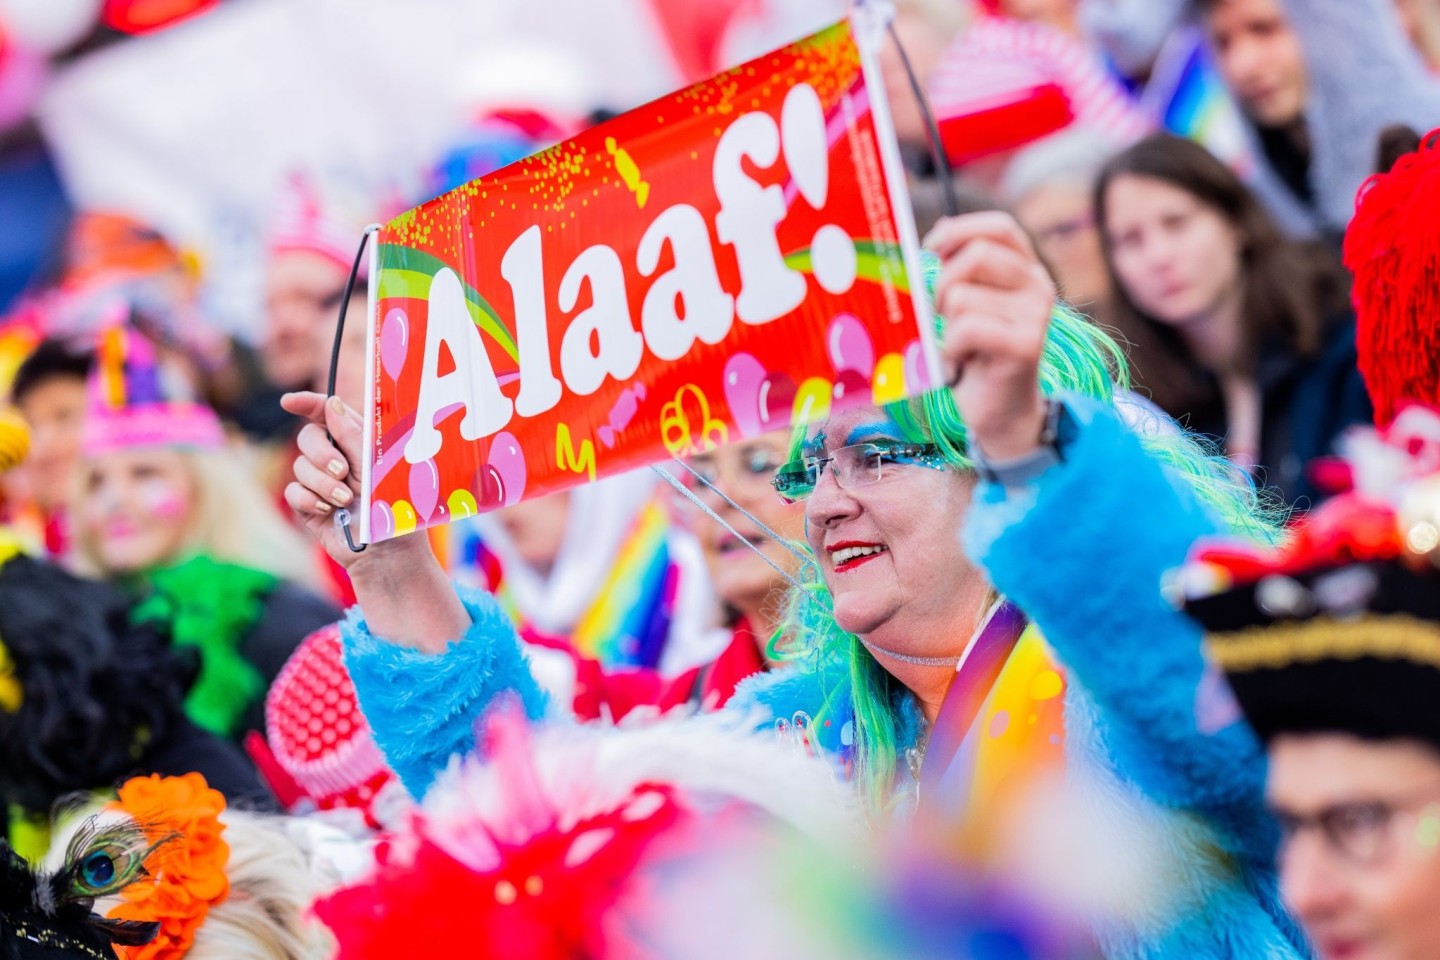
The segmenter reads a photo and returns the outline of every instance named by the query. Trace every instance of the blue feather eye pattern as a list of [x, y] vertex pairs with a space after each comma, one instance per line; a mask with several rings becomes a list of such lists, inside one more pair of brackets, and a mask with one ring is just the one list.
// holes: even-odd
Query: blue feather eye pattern
[[67, 847], [65, 883], [67, 894], [78, 899], [96, 899], [117, 894], [126, 887], [148, 876], [146, 864], [158, 849], [178, 835], [170, 833], [152, 841], [153, 831], [148, 831], [133, 820], [107, 821], [92, 816], [76, 833]]
[[105, 851], [95, 851], [88, 854], [81, 863], [79, 873], [82, 882], [91, 887], [106, 887], [113, 881], [116, 875], [116, 865], [114, 859]]

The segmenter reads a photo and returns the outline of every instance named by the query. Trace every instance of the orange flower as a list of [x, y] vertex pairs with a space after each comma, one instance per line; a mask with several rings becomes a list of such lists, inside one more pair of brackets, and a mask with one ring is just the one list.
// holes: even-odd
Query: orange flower
[[225, 828], [219, 819], [227, 804], [222, 794], [210, 788], [202, 775], [195, 772], [179, 777], [152, 776], [131, 779], [119, 789], [119, 800], [110, 807], [131, 816], [154, 840], [175, 833], [176, 839], [160, 847], [150, 865], [151, 877], [127, 887], [121, 894], [125, 902], [108, 913], [114, 919], [160, 922], [161, 931], [151, 943], [136, 947], [116, 947], [123, 960], [178, 960], [187, 953], [212, 907], [224, 901], [230, 890], [226, 871], [230, 850], [222, 835]]

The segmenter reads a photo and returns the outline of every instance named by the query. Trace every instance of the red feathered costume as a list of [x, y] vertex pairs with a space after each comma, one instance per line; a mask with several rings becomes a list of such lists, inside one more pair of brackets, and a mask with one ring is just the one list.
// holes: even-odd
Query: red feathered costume
[[1377, 426], [1388, 426], [1407, 400], [1432, 405], [1440, 404], [1440, 152], [1437, 148], [1438, 129], [1425, 136], [1418, 151], [1402, 156], [1389, 173], [1376, 175], [1363, 184], [1357, 197], [1357, 211], [1347, 231], [1344, 249], [1345, 264], [1354, 274], [1353, 298], [1357, 316], [1358, 363], [1374, 405]]

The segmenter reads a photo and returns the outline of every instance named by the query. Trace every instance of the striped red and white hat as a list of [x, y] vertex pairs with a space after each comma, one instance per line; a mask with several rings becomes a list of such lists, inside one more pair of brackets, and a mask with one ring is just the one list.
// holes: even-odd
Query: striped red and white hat
[[952, 42], [942, 55], [928, 82], [928, 92], [944, 146], [952, 162], [962, 164], [1021, 146], [1074, 125], [1094, 130], [1121, 149], [1149, 132], [1153, 124], [1106, 69], [1100, 58], [1073, 38], [1050, 27], [997, 16], [982, 16]]
[[285, 179], [272, 211], [268, 246], [271, 257], [291, 252], [302, 251], [316, 253], [328, 258], [348, 271], [366, 223], [350, 211], [336, 209], [341, 205], [334, 197], [326, 198], [313, 179], [301, 172], [294, 172]]

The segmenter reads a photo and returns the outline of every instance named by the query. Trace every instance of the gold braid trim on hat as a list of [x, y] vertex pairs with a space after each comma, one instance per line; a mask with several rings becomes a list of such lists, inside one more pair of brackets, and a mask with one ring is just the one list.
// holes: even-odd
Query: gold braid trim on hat
[[1228, 673], [1241, 673], [1259, 669], [1278, 669], [1298, 663], [1311, 663], [1325, 659], [1354, 660], [1364, 657], [1405, 661], [1440, 668], [1440, 623], [1402, 614], [1382, 616], [1373, 615], [1354, 620], [1318, 619], [1266, 626], [1210, 635], [1207, 650], [1214, 663]]

